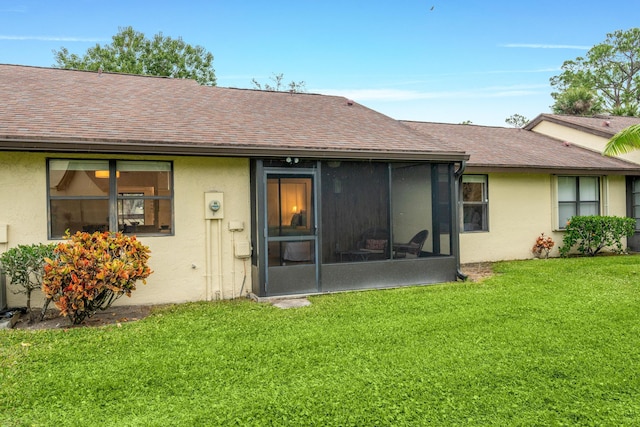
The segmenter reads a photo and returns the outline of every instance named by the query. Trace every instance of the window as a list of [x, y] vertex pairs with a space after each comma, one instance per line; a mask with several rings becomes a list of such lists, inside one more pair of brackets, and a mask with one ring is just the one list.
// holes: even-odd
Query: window
[[78, 231], [119, 231], [132, 234], [173, 234], [173, 203], [172, 166], [170, 162], [158, 161], [127, 161], [105, 160], [48, 159], [48, 183], [49, 237], [54, 238], [62, 237], [67, 230], [72, 234]]
[[268, 256], [269, 266], [277, 266], [307, 264], [316, 264], [314, 235], [315, 225], [314, 188], [313, 190], [314, 174], [286, 174], [274, 173], [267, 176], [267, 217], [269, 244], [268, 249]]
[[462, 211], [463, 223], [463, 231], [488, 231], [488, 221], [487, 217], [488, 211], [488, 177], [485, 175], [463, 175], [462, 180], [462, 195], [463, 207]]
[[564, 229], [570, 218], [574, 216], [600, 215], [600, 197], [599, 178], [591, 176], [560, 176], [557, 178], [558, 188], [558, 217], [559, 221], [558, 225], [560, 229]]
[[301, 176], [282, 176], [274, 174], [267, 179], [267, 216], [269, 231], [269, 236], [305, 235], [312, 234], [314, 208], [312, 198], [313, 190], [311, 177]]

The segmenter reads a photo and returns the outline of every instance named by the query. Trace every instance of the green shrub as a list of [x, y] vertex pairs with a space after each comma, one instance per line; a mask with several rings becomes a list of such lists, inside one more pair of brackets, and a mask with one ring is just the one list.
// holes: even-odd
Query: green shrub
[[594, 256], [604, 248], [608, 247], [619, 253], [625, 252], [622, 243], [622, 238], [632, 236], [635, 230], [635, 220], [631, 218], [626, 218], [611, 216], [575, 216], [570, 219], [565, 230], [563, 241], [563, 246], [559, 248], [561, 256], [566, 257], [573, 247], [577, 245], [577, 251], [582, 254], [590, 256]]
[[33, 244], [31, 245], [19, 245], [5, 252], [0, 255], [0, 264], [10, 280], [10, 284], [19, 287], [14, 293], [25, 293], [27, 298], [26, 305], [30, 320], [33, 320], [31, 305], [31, 295], [33, 291], [41, 287], [44, 271], [45, 259], [53, 257], [55, 244]]
[[73, 324], [80, 324], [86, 317], [90, 317], [98, 310], [105, 310], [116, 300], [123, 295], [129, 296], [136, 287], [136, 281], [141, 280], [146, 284], [146, 279], [152, 272], [147, 263], [149, 256], [149, 248], [143, 245], [133, 236], [126, 236], [120, 233], [98, 232], [91, 234], [79, 231], [65, 242], [59, 243], [55, 249], [56, 258], [46, 260], [43, 288], [44, 294], [53, 301], [63, 315], [69, 317]]

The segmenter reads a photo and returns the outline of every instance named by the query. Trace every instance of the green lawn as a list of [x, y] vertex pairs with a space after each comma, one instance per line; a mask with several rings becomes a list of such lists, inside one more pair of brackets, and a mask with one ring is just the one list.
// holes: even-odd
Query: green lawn
[[497, 275], [480, 283], [459, 283], [389, 290], [325, 295], [311, 298], [312, 306], [286, 310], [247, 301], [188, 304], [161, 310], [138, 322], [109, 327], [46, 331], [0, 331], [0, 425], [113, 426], [289, 425], [341, 426], [402, 425], [639, 425], [640, 413], [640, 256], [623, 256], [496, 263]]

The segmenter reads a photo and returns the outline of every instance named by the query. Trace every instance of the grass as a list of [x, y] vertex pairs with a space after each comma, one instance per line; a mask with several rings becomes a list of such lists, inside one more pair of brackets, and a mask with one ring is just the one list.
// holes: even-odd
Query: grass
[[111, 425], [116, 426], [275, 425], [359, 426], [370, 425], [637, 425], [640, 415], [640, 257], [622, 256], [496, 263], [497, 275], [480, 283], [463, 283], [317, 296], [309, 307], [285, 310], [246, 301], [187, 304], [159, 310], [146, 319], [116, 327], [42, 331], [0, 331], [0, 426], [58, 426]]

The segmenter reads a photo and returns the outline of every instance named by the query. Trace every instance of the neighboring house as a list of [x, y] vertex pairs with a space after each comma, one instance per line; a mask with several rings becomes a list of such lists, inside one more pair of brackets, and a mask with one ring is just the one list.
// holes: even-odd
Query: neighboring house
[[[588, 148], [602, 153], [610, 138], [627, 127], [640, 123], [640, 117], [626, 117], [602, 115], [588, 117], [548, 114], [541, 114], [525, 126], [525, 129], [553, 137], [570, 143]], [[635, 251], [640, 251], [640, 176], [626, 176], [627, 211], [626, 215], [636, 220], [636, 234], [628, 240], [628, 246]], [[640, 151], [636, 150], [617, 157], [640, 164]]]
[[[152, 276], [124, 304], [145, 304], [235, 298], [252, 292], [261, 297], [454, 281], [459, 273], [459, 245], [455, 182], [468, 156], [460, 148], [443, 148], [439, 140], [342, 97], [199, 86], [196, 81], [9, 65], [0, 66], [0, 252], [20, 244], [57, 241], [69, 232], [105, 230], [134, 234], [151, 249]], [[9, 304], [19, 304], [12, 294]]]
[[468, 125], [415, 122], [403, 122], [410, 127], [440, 139], [447, 150], [464, 150], [470, 155], [462, 180], [460, 191], [461, 263], [532, 258], [531, 249], [537, 236], [542, 233], [553, 238], [556, 243], [553, 254], [557, 256], [557, 248], [561, 245], [563, 236], [562, 230], [571, 216], [592, 214], [626, 216], [625, 177], [640, 174], [640, 166], [617, 158], [604, 157], [598, 152], [581, 146], [525, 129], [503, 128]]
[[[632, 125], [640, 123], [640, 117], [627, 117], [603, 115], [599, 115], [586, 117], [554, 114], [540, 114], [526, 125], [524, 129], [582, 146], [602, 153], [609, 139], [622, 130]], [[632, 162], [640, 164], [640, 151], [633, 151], [618, 157]]]

